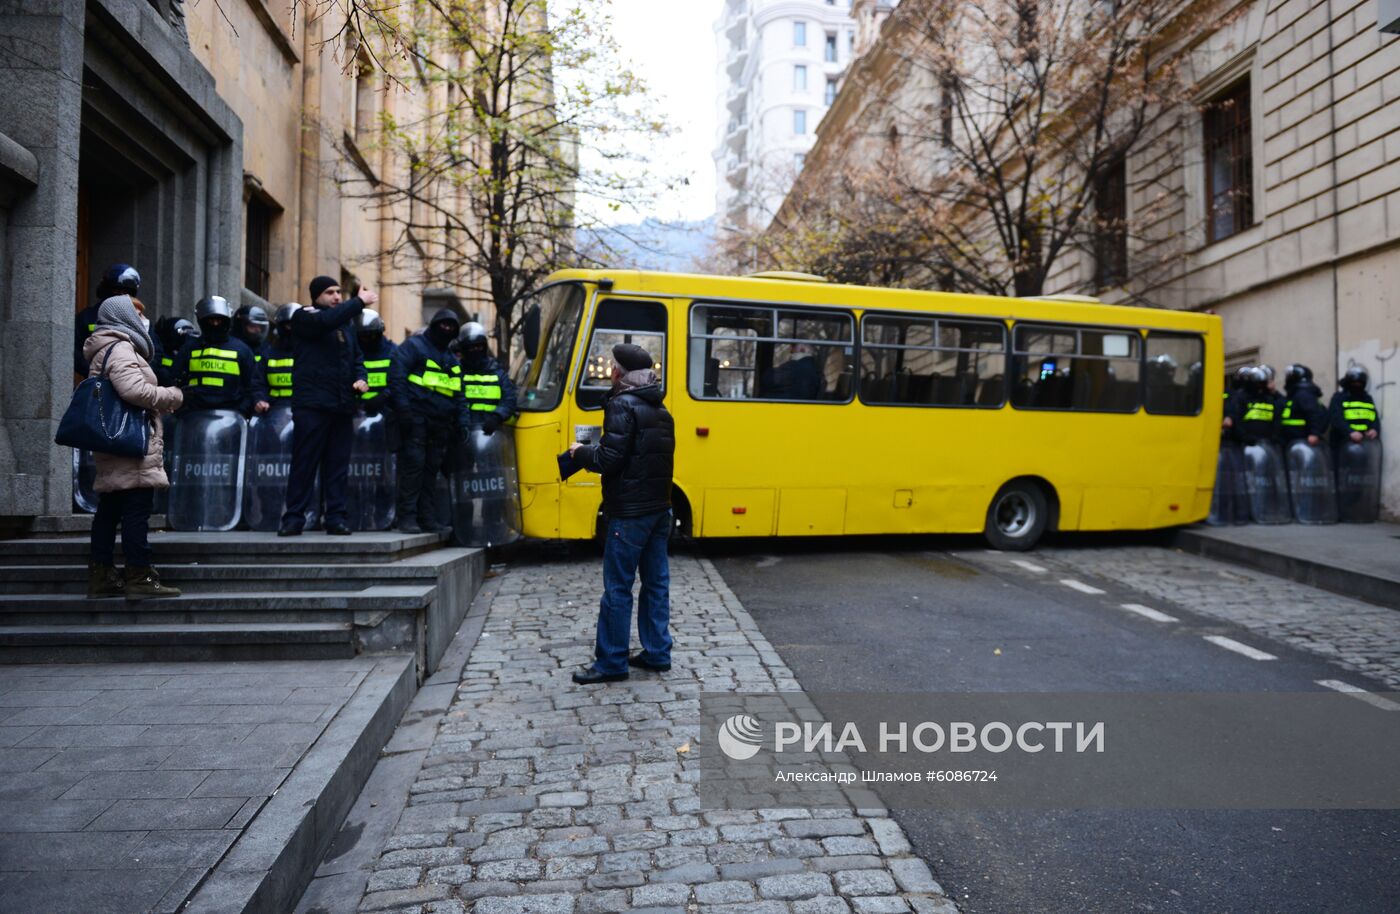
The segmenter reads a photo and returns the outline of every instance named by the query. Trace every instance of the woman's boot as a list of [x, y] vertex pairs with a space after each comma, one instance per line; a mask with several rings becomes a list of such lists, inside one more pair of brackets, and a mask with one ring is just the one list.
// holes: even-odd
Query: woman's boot
[[114, 565], [106, 565], [90, 562], [87, 593], [89, 599], [96, 599], [122, 596], [124, 592], [124, 587], [122, 578]]
[[125, 596], [128, 601], [137, 601], [149, 598], [178, 597], [182, 592], [178, 589], [161, 583], [157, 571], [151, 567], [126, 567], [125, 572]]

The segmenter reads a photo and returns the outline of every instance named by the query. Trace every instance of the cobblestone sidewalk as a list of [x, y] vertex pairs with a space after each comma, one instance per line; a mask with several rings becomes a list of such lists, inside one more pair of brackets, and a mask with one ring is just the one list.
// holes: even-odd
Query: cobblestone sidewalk
[[1119, 547], [1111, 548], [1047, 548], [1036, 551], [1035, 560], [1059, 563], [1064, 567], [1117, 582], [1184, 609], [1249, 628], [1303, 650], [1319, 654], [1343, 668], [1374, 677], [1391, 688], [1400, 691], [1400, 612], [1352, 599], [1300, 583], [1183, 552], [1151, 547]]
[[693, 914], [957, 914], [895, 820], [836, 809], [705, 812], [696, 795], [697, 769], [679, 749], [694, 740], [700, 691], [794, 691], [800, 687], [709, 561], [677, 556], [672, 561], [673, 671], [663, 674], [637, 673], [626, 683], [578, 688], [569, 673], [590, 659], [601, 575], [596, 559], [515, 566], [503, 580], [452, 705], [360, 904], [361, 911], [497, 914], [593, 914], [639, 910]]

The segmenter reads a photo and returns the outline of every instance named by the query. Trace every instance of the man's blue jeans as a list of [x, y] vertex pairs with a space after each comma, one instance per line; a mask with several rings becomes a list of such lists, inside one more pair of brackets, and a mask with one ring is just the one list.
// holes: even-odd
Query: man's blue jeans
[[640, 517], [608, 519], [603, 562], [604, 593], [601, 599], [597, 632], [595, 670], [605, 674], [627, 672], [633, 583], [640, 571], [641, 587], [638, 611], [638, 633], [646, 662], [658, 665], [669, 665], [672, 641], [669, 631], [669, 573], [667, 546], [673, 515], [667, 511]]

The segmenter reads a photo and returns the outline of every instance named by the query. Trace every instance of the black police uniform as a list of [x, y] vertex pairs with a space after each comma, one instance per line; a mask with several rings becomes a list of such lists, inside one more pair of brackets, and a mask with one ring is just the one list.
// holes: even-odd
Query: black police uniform
[[365, 304], [356, 296], [332, 308], [302, 308], [291, 320], [294, 363], [292, 367], [293, 449], [285, 509], [279, 533], [300, 532], [312, 500], [314, 484], [319, 470], [324, 504], [324, 526], [327, 531], [346, 529], [348, 473], [353, 433], [353, 417], [359, 404], [359, 395], [353, 388], [354, 382], [365, 378], [354, 326]]
[[389, 381], [394, 355], [399, 347], [380, 333], [378, 343], [373, 349], [361, 348], [361, 358], [369, 389], [359, 396], [367, 413], [383, 412], [391, 409], [392, 398], [389, 394]]
[[272, 406], [290, 406], [292, 402], [295, 355], [292, 341], [282, 338], [280, 334], [272, 334], [263, 345], [258, 356], [258, 386], [257, 399], [267, 402]]
[[1380, 418], [1374, 400], [1367, 390], [1355, 391], [1344, 388], [1334, 394], [1329, 405], [1328, 413], [1333, 444], [1338, 445], [1345, 443], [1352, 432], [1366, 432], [1375, 429], [1379, 434]]
[[490, 435], [516, 414], [516, 396], [515, 387], [505, 371], [493, 357], [484, 354], [475, 355], [469, 350], [461, 358], [463, 396], [466, 406], [466, 419], [470, 427], [480, 427]]
[[1231, 396], [1230, 403], [1233, 413], [1233, 430], [1236, 438], [1244, 444], [1251, 444], [1277, 441], [1282, 410], [1278, 404], [1277, 395], [1264, 390], [1253, 392], [1246, 390], [1236, 392]]
[[435, 315], [425, 330], [399, 345], [394, 354], [389, 383], [394, 410], [400, 426], [401, 441], [397, 468], [398, 480], [397, 524], [401, 527], [422, 524], [426, 529], [439, 527], [432, 499], [437, 472], [444, 464], [450, 442], [459, 429], [467, 426], [466, 404], [462, 397], [461, 367], [448, 348], [457, 331], [442, 339], [435, 330], [436, 323], [449, 320], [454, 324], [460, 324], [455, 312], [444, 307]]
[[1310, 381], [1304, 381], [1289, 391], [1283, 406], [1279, 426], [1283, 442], [1291, 442], [1313, 436], [1324, 436], [1328, 423], [1328, 412], [1321, 404], [1322, 390]]
[[253, 353], [245, 343], [224, 333], [212, 334], [206, 329], [201, 337], [191, 337], [174, 360], [172, 371], [177, 384], [185, 394], [181, 412], [221, 409], [235, 410], [246, 416], [251, 413], [254, 400], [256, 363]]

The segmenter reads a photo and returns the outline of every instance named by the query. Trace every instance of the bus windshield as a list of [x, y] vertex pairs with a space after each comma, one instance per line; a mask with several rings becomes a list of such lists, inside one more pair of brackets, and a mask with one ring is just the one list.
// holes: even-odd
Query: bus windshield
[[549, 412], [558, 405], [566, 385], [574, 345], [582, 313], [585, 294], [582, 286], [575, 283], [560, 283], [543, 290], [531, 305], [539, 309], [540, 340], [537, 352], [526, 353], [522, 334], [516, 334], [512, 349], [511, 376], [518, 390], [518, 408], [525, 411]]

